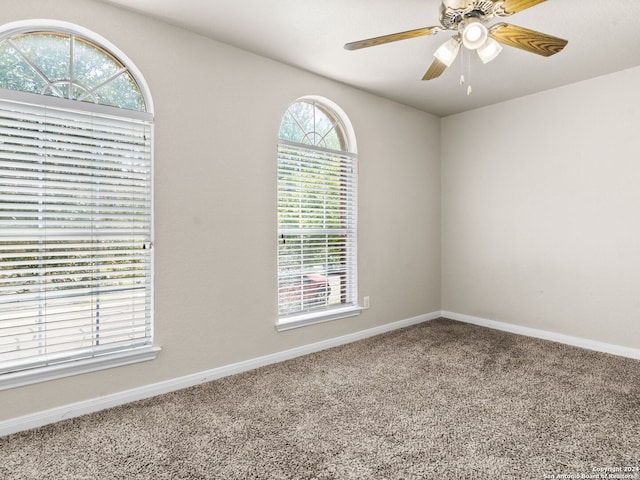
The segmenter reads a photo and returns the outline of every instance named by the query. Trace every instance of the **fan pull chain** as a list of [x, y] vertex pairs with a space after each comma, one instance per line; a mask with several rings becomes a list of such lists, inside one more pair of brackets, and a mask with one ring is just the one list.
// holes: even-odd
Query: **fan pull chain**
[[462, 50], [460, 56], [460, 74], [459, 85], [463, 86], [465, 82], [464, 71], [464, 49], [460, 49]]
[[471, 95], [472, 91], [471, 82], [471, 56], [470, 53], [467, 57], [468, 61], [467, 67], [468, 65], [468, 71], [467, 69], [468, 74], [469, 84], [467, 88], [467, 94], [468, 96]]
[[[465, 54], [465, 49], [462, 48], [460, 58], [461, 72], [459, 80], [459, 85], [464, 86], [466, 82], [464, 71], [465, 64], [464, 60]], [[467, 78], [469, 83], [466, 90], [467, 95], [471, 95], [472, 91], [471, 83], [471, 55], [467, 55]]]

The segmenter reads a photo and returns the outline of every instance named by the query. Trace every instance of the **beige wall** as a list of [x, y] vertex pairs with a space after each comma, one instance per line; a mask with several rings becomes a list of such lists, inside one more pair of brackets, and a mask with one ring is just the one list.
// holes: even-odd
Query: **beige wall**
[[640, 347], [640, 155], [640, 67], [443, 119], [442, 124], [442, 310], [634, 348]]
[[[74, 22], [103, 36], [128, 55], [142, 72], [151, 88], [156, 112], [155, 170], [156, 342], [163, 349], [155, 361], [0, 392], [0, 420], [7, 419], [205, 370], [440, 310], [440, 122], [438, 118], [141, 16], [88, 0], [25, 0], [2, 3], [2, 23], [38, 17]], [[276, 274], [275, 157], [279, 119], [290, 102], [303, 95], [321, 95], [335, 102], [347, 113], [355, 129], [360, 155], [359, 263], [360, 297], [370, 295], [372, 307], [359, 317], [278, 333], [273, 329], [276, 316]]]

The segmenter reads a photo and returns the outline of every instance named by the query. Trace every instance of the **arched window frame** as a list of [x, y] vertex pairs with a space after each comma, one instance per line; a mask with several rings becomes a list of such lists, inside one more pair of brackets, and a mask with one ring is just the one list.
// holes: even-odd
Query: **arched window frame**
[[355, 133], [348, 117], [338, 105], [323, 97], [307, 96], [297, 100], [288, 107], [281, 119], [278, 144], [278, 255], [278, 319], [275, 326], [280, 331], [321, 322], [358, 315], [362, 309], [358, 306], [357, 269], [357, 153]]
[[[55, 20], [27, 20], [14, 22], [0, 27], [0, 42], [9, 39], [22, 35], [33, 33], [57, 33], [79, 38], [103, 50], [105, 54], [113, 58], [125, 67], [137, 86], [144, 102], [144, 108], [136, 114], [136, 110], [130, 110], [84, 101], [74, 104], [74, 108], [85, 109], [99, 113], [116, 113], [117, 115], [130, 116], [134, 118], [152, 119], [154, 110], [153, 102], [147, 82], [141, 72], [125, 53], [105, 38], [90, 30], [74, 24]], [[40, 95], [40, 102], [54, 106], [65, 105], [64, 101], [69, 99], [46, 95]], [[1, 89], [4, 96], [17, 96], [21, 99], [30, 94], [14, 90]]]
[[[53, 20], [27, 20], [0, 26], [0, 42], [24, 34], [53, 33], [77, 37], [123, 65], [142, 96], [144, 107], [137, 110], [30, 92], [0, 88], [0, 127], [8, 137], [0, 145], [5, 168], [0, 170], [0, 184], [14, 188], [4, 188], [4, 200], [0, 202], [0, 225], [7, 240], [0, 245], [8, 264], [1, 267], [17, 281], [0, 281], [0, 390], [56, 378], [153, 359], [160, 349], [153, 346], [153, 213], [152, 170], [153, 102], [145, 79], [130, 59], [113, 44], [97, 34], [77, 25]], [[82, 298], [87, 288], [92, 292], [86, 296], [93, 312], [71, 318], [70, 312], [84, 311], [79, 302], [55, 303], [62, 297]], [[19, 297], [35, 283], [42, 293], [28, 299]], [[28, 249], [32, 258], [40, 258], [41, 272], [24, 256]], [[33, 351], [28, 355], [11, 355], [11, 340], [17, 342], [14, 351]], [[30, 302], [41, 306], [28, 310], [20, 310]], [[111, 294], [117, 290], [126, 293], [118, 298]], [[54, 331], [61, 336], [54, 348]], [[25, 279], [24, 288], [18, 288], [21, 277]], [[64, 287], [54, 287], [54, 277]]]

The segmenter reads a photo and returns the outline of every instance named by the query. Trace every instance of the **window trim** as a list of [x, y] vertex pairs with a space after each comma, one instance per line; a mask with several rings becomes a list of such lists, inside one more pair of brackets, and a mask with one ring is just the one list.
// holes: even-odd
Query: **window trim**
[[65, 110], [71, 110], [110, 116], [131, 118], [131, 119], [151, 122], [153, 127], [153, 123], [154, 117], [152, 113], [146, 112], [122, 109], [115, 107], [74, 100], [67, 99], [33, 93], [0, 88], [0, 98], [10, 101], [60, 109]]
[[156, 346], [145, 346], [129, 350], [110, 353], [83, 359], [24, 370], [3, 374], [0, 379], [0, 391], [56, 379], [113, 368], [155, 359], [161, 349]]
[[352, 305], [345, 307], [336, 307], [335, 309], [325, 310], [318, 312], [305, 313], [293, 315], [285, 317], [280, 317], [276, 323], [275, 328], [280, 332], [295, 329], [301, 327], [357, 316], [361, 314], [363, 307], [356, 305]]
[[[139, 111], [33, 93], [0, 88], [0, 98], [7, 101], [28, 104], [57, 109], [139, 120], [148, 123], [151, 137], [150, 154], [151, 167], [149, 180], [150, 190], [150, 240], [152, 246], [155, 238], [154, 211], [154, 170], [153, 166], [154, 152], [154, 124], [153, 103], [148, 86], [142, 75], [135, 65], [124, 53], [103, 37], [87, 29], [70, 23], [51, 20], [27, 20], [6, 24], [0, 28], [0, 37], [5, 38], [20, 34], [42, 31], [55, 31], [80, 37], [103, 49], [122, 63], [128, 70], [137, 84], [145, 103], [146, 111]], [[149, 341], [146, 345], [110, 351], [88, 357], [67, 358], [60, 362], [0, 374], [0, 391], [42, 382], [151, 360], [155, 359], [161, 349], [154, 344], [154, 299], [155, 295], [154, 280], [154, 254], [152, 250], [148, 274], [150, 278], [151, 289], [149, 296], [152, 320]]]

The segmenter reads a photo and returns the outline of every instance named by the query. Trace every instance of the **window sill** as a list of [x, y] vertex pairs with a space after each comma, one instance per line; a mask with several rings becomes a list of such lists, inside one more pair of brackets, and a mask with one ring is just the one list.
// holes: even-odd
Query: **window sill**
[[359, 306], [350, 306], [326, 311], [309, 313], [286, 317], [279, 319], [275, 326], [279, 332], [315, 324], [322, 323], [339, 319], [361, 315], [360, 314], [363, 308]]
[[161, 348], [149, 346], [138, 348], [123, 352], [112, 353], [90, 358], [57, 364], [4, 374], [0, 375], [0, 390], [4, 390], [74, 375], [87, 373], [101, 370], [155, 359]]

